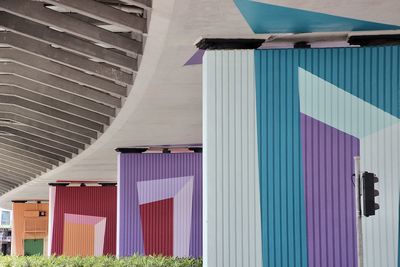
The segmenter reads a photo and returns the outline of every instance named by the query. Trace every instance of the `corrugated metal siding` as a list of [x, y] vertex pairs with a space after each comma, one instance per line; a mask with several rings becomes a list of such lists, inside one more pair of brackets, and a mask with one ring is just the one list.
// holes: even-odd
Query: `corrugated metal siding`
[[[115, 255], [116, 251], [116, 226], [117, 188], [113, 186], [99, 187], [101, 186], [90, 186], [82, 187], [70, 186], [66, 187], [58, 186], [55, 193], [55, 203], [50, 206], [54, 205], [53, 223], [53, 227], [51, 249], [51, 254], [62, 255], [64, 251], [65, 238], [64, 234], [75, 234], [71, 232], [65, 232], [66, 214], [78, 215], [85, 216], [89, 219], [81, 219], [78, 224], [84, 227], [88, 224], [86, 220], [93, 220], [91, 216], [100, 217], [106, 219], [105, 231], [104, 236], [103, 254]], [[103, 240], [97, 240], [97, 234], [94, 232], [93, 240], [88, 241], [86, 237], [81, 237], [84, 239], [73, 244], [79, 244], [86, 242], [91, 246], [96, 245], [94, 241], [102, 242]], [[95, 232], [96, 228], [90, 228]]]
[[247, 266], [256, 267], [262, 265], [259, 184], [256, 130], [254, 63], [254, 51], [206, 51], [203, 63], [203, 134], [204, 156], [204, 243], [204, 266], [212, 267], [219, 266], [240, 267]]
[[308, 266], [312, 267], [327, 266], [357, 266], [357, 244], [355, 224], [356, 219], [354, 181], [352, 177], [354, 170], [354, 157], [359, 155], [359, 140], [355, 137], [340, 131], [306, 115], [301, 114], [301, 128], [305, 189], [308, 242]]
[[[162, 253], [167, 254], [172, 250], [175, 256], [202, 257], [202, 153], [145, 154], [123, 153], [119, 156], [119, 169], [118, 216], [119, 220], [118, 251], [118, 256], [128, 256], [137, 253], [144, 254], [156, 247]], [[154, 233], [144, 239], [142, 221], [144, 216], [147, 223], [151, 214], [158, 223], [152, 225]], [[159, 205], [155, 205], [156, 202], [165, 200], [174, 198], [172, 215], [170, 208], [159, 209]], [[169, 219], [173, 215], [173, 240], [161, 230], [170, 225]]]
[[386, 128], [361, 140], [361, 155], [363, 159], [361, 162], [361, 168], [377, 174], [379, 181], [377, 185], [380, 195], [377, 201], [380, 205], [380, 209], [375, 213], [378, 215], [363, 219], [365, 267], [386, 266], [394, 267], [398, 265], [398, 252], [399, 204], [399, 200], [400, 154], [400, 123], [391, 127]]
[[307, 239], [304, 190], [300, 130], [299, 95], [297, 85], [296, 58], [293, 50], [270, 50], [266, 51], [255, 51], [256, 91], [257, 91], [258, 147], [260, 171], [261, 223], [262, 227], [263, 261], [264, 266], [307, 266]]
[[[47, 203], [13, 203], [12, 208], [13, 212], [12, 213], [13, 218], [12, 221], [12, 255], [23, 256], [24, 254], [24, 239], [44, 239], [44, 244], [43, 253], [45, 253], [47, 249], [47, 233], [49, 206]], [[45, 211], [47, 216], [40, 217], [30, 218], [26, 219], [24, 212], [27, 211]]]
[[[382, 205], [376, 216], [363, 218], [364, 236], [364, 266], [397, 266], [398, 262], [400, 130], [399, 46], [389, 47], [359, 48], [291, 49], [255, 51], [206, 51], [204, 73], [204, 116], [206, 212], [206, 266], [226, 266], [235, 264], [246, 251], [245, 247], [231, 245], [241, 231], [237, 231], [232, 215], [238, 212], [230, 197], [240, 183], [238, 169], [245, 164], [243, 159], [235, 163], [233, 155], [243, 153], [242, 143], [248, 144], [248, 136], [238, 135], [237, 127], [243, 131], [256, 131], [242, 122], [244, 113], [254, 110], [253, 102], [243, 105], [243, 98], [256, 92], [258, 149], [261, 209], [261, 217], [263, 266], [357, 266], [354, 200], [354, 188], [351, 175], [354, 171], [353, 157], [360, 154], [361, 170], [375, 173], [381, 178], [377, 186], [380, 191], [378, 202]], [[242, 62], [244, 54], [250, 59], [254, 53], [254, 62]], [[255, 77], [255, 88], [245, 82], [251, 80]], [[252, 155], [244, 154], [244, 159], [251, 159]], [[237, 249], [235, 256], [232, 247]]]
[[[340, 236], [326, 243], [333, 248], [327, 255], [327, 266], [337, 266], [338, 261], [341, 265], [356, 266], [354, 251], [355, 241], [352, 232], [350, 213], [346, 216], [344, 208], [353, 209], [354, 205], [348, 190], [353, 186], [348, 181], [350, 173], [351, 155], [359, 151], [362, 171], [375, 172], [381, 180], [377, 185], [381, 195], [377, 199], [381, 206], [375, 217], [363, 218], [364, 260], [364, 266], [397, 266], [398, 250], [398, 233], [399, 215], [398, 211], [399, 201], [399, 136], [400, 94], [399, 81], [399, 47], [376, 47], [371, 48], [324, 49], [298, 50], [295, 55], [299, 60], [298, 67], [300, 100], [302, 113], [351, 136], [353, 145], [348, 140], [347, 145], [342, 143], [348, 138], [331, 139], [332, 147], [340, 149], [345, 146], [349, 149], [358, 141], [359, 147], [332, 161], [332, 167], [320, 163], [317, 167], [322, 171], [326, 171], [335, 166], [330, 173], [339, 187], [332, 185], [329, 189], [333, 191], [333, 210], [326, 208], [326, 212], [332, 212], [333, 218], [331, 223], [323, 221], [324, 217], [320, 217], [319, 223], [325, 225], [323, 234], [327, 235]], [[329, 150], [322, 144], [323, 139], [317, 134], [312, 134], [317, 139], [319, 150], [326, 154]], [[309, 246], [312, 240], [309, 235]], [[328, 134], [326, 138], [334, 137]], [[313, 232], [318, 235], [318, 230]]]

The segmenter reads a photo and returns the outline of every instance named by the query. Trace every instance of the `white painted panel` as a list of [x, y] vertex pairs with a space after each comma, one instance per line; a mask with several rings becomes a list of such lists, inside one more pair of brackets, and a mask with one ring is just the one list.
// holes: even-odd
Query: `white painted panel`
[[203, 169], [204, 176], [203, 189], [203, 232], [204, 236], [203, 245], [204, 267], [241, 267], [245, 266], [258, 267], [262, 265], [260, 204], [257, 143], [255, 83], [254, 62], [254, 50], [240, 50], [236, 51], [207, 51], [203, 59], [203, 144], [204, 148]]
[[399, 208], [399, 190], [400, 168], [400, 124], [398, 123], [360, 140], [361, 170], [375, 173], [378, 176], [379, 180], [375, 187], [380, 193], [376, 202], [380, 204], [380, 209], [376, 211], [376, 215], [367, 218], [363, 216], [363, 233], [364, 255], [364, 267], [371, 267], [383, 266], [388, 267], [397, 267], [398, 248]]
[[311, 117], [329, 125], [337, 129], [359, 138], [366, 136], [399, 122], [399, 119], [392, 115], [330, 83], [307, 71], [298, 67], [299, 77], [299, 83], [300, 105], [301, 112]]
[[49, 189], [49, 211], [48, 218], [49, 216], [48, 225], [48, 244], [46, 254], [47, 252], [47, 256], [50, 256], [51, 254], [52, 245], [53, 233], [54, 214], [56, 195], [56, 187], [54, 186], [50, 186]]

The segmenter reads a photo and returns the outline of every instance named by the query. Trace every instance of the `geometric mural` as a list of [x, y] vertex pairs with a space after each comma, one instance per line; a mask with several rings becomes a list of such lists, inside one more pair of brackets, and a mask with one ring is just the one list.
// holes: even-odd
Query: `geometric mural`
[[134, 254], [151, 255], [160, 255], [183, 257], [202, 257], [202, 198], [201, 153], [119, 153], [119, 176], [118, 180], [119, 200], [118, 245], [117, 256], [129, 256]]
[[50, 186], [50, 216], [49, 220], [50, 228], [49, 235], [50, 255], [85, 256], [115, 255], [116, 249], [117, 190], [116, 186], [57, 186]]
[[[348, 31], [386, 30], [400, 29], [400, 26], [381, 23], [328, 14], [307, 10], [266, 3], [254, 0], [233, 0], [251, 28], [256, 33], [294, 33], [317, 32]], [[300, 6], [296, 1], [292, 1], [298, 6]]]
[[[193, 176], [190, 177], [183, 177], [164, 179], [160, 180], [142, 181], [137, 183], [139, 202], [141, 213], [142, 226], [144, 234], [145, 254], [160, 254], [172, 256], [185, 257], [189, 256], [192, 209], [193, 187]], [[160, 235], [164, 235], [170, 233], [170, 237], [166, 238], [165, 247], [157, 249], [153, 249], [158, 242]], [[154, 224], [151, 228], [151, 220], [161, 223], [166, 223], [165, 227], [158, 227]], [[162, 207], [164, 204], [164, 212]]]
[[[354, 157], [359, 156], [361, 170], [375, 173], [380, 180], [375, 186], [380, 192], [376, 199], [380, 206], [374, 216], [362, 218], [363, 234], [363, 262], [366, 267], [384, 266], [397, 267], [399, 263], [400, 132], [400, 46], [383, 46], [379, 47], [304, 49], [266, 49], [238, 51], [206, 51], [203, 64], [205, 113], [203, 142], [206, 147], [205, 161], [206, 213], [213, 217], [206, 225], [207, 250], [205, 263], [218, 266], [228, 262], [232, 266], [239, 266], [237, 259], [249, 261], [262, 255], [262, 264], [255, 263], [251, 266], [311, 266], [358, 266], [357, 251], [354, 176]], [[252, 241], [246, 239], [248, 228], [239, 227], [230, 219], [233, 214], [243, 217], [247, 210], [238, 210], [225, 195], [231, 192], [225, 188], [235, 188], [235, 194], [248, 201], [259, 194], [254, 204], [255, 211], [248, 220], [261, 222], [260, 232], [254, 231], [261, 239], [261, 253], [252, 256], [246, 249], [251, 245], [258, 250]], [[247, 8], [260, 7], [251, 11], [258, 15], [276, 8], [252, 1], [236, 0], [242, 13], [247, 13], [247, 19], [257, 23]], [[238, 154], [253, 157], [252, 150], [257, 154], [251, 167], [258, 173], [250, 175], [237, 171], [249, 168], [248, 161], [229, 160]], [[250, 189], [238, 186], [254, 178], [258, 178], [258, 185]], [[357, 25], [360, 21], [341, 20], [343, 26]], [[252, 26], [268, 26], [271, 20], [266, 20]], [[388, 25], [358, 24], [359, 26], [384, 27]], [[298, 11], [275, 7], [280, 11], [289, 13]], [[336, 18], [330, 17], [332, 24]]]
[[[354, 172], [353, 160], [354, 156], [360, 156], [361, 169], [373, 172], [381, 178], [376, 186], [385, 197], [377, 197], [377, 202], [382, 206], [372, 218], [363, 218], [363, 225], [364, 251], [369, 251], [365, 255], [364, 266], [395, 266], [398, 260], [397, 249], [399, 241], [397, 235], [399, 222], [397, 205], [399, 197], [399, 190], [390, 190], [399, 187], [397, 165], [399, 161], [396, 145], [400, 136], [398, 131], [400, 119], [392, 114], [397, 114], [397, 109], [393, 105], [397, 99], [391, 103], [387, 101], [375, 101], [392, 94], [397, 96], [398, 90], [397, 86], [388, 80], [389, 76], [379, 76], [379, 72], [371, 74], [371, 79], [378, 79], [383, 81], [377, 89], [379, 93], [372, 95], [367, 99], [364, 92], [364, 100], [352, 94], [350, 89], [342, 83], [343, 89], [304, 69], [299, 67], [299, 86], [303, 152], [303, 160], [305, 168], [305, 185], [308, 232], [316, 235], [308, 237], [308, 254], [309, 266], [319, 266], [326, 261], [322, 251], [338, 251], [329, 257], [329, 263], [335, 265], [348, 265], [357, 266], [354, 200], [354, 190], [349, 178]], [[318, 237], [318, 231], [310, 231], [316, 227], [328, 235]], [[378, 251], [382, 251], [377, 255], [382, 255], [378, 262], [373, 255]], [[337, 196], [329, 196], [331, 192], [340, 192]], [[327, 175], [338, 178], [332, 182]], [[387, 163], [378, 159], [386, 158], [391, 163]], [[392, 65], [387, 65], [389, 71]], [[379, 244], [377, 250], [374, 244]], [[317, 151], [318, 147], [325, 148]], [[387, 84], [386, 88], [381, 84]], [[332, 189], [326, 192], [326, 188]], [[339, 224], [340, 228], [334, 226]]]
[[105, 217], [101, 217], [82, 215], [64, 213], [64, 230], [63, 251], [63, 255], [68, 256], [74, 256], [78, 255], [83, 256], [101, 256], [103, 253], [106, 219]]
[[192, 56], [184, 65], [184, 66], [193, 65], [202, 64], [202, 58], [204, 54], [205, 50], [199, 49], [192, 55]]

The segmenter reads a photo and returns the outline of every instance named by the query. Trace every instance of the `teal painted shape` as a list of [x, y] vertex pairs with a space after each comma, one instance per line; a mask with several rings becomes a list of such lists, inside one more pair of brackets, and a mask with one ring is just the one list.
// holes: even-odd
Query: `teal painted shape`
[[383, 46], [381, 47], [349, 48], [304, 49], [300, 49], [296, 50], [299, 56], [302, 60], [298, 66], [339, 88], [392, 115], [400, 119], [400, 83], [399, 79], [400, 75], [400, 46]]
[[[400, 122], [398, 118], [357, 97], [303, 69], [298, 68], [299, 78], [300, 110], [303, 113], [328, 125], [355, 137], [362, 138], [383, 129]], [[340, 105], [335, 104], [340, 102]]]
[[300, 109], [298, 85], [298, 59], [295, 55], [296, 50], [255, 50], [257, 126], [260, 185], [260, 193], [263, 267], [288, 266], [294, 266], [307, 267], [307, 250], [306, 219], [302, 157], [300, 134]]
[[255, 33], [297, 33], [316, 32], [351, 31], [384, 30], [400, 29], [400, 25], [395, 25], [385, 24], [361, 20], [315, 12], [257, 2], [249, 0], [234, 0], [237, 6], [249, 25]]

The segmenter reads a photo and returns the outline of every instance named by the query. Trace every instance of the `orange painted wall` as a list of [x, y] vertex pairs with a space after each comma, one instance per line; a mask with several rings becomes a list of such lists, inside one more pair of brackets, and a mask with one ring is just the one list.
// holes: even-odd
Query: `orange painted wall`
[[[48, 230], [48, 203], [42, 203], [38, 204], [36, 203], [13, 203], [13, 210], [12, 233], [12, 255], [24, 255], [24, 239], [44, 239], [44, 243], [46, 247], [47, 242]], [[46, 216], [37, 217], [33, 211], [46, 211]], [[44, 248], [44, 254], [46, 254], [46, 248]]]
[[68, 256], [92, 256], [94, 252], [94, 240], [95, 230], [93, 225], [83, 224], [65, 223], [64, 226], [63, 254], [63, 255]]

